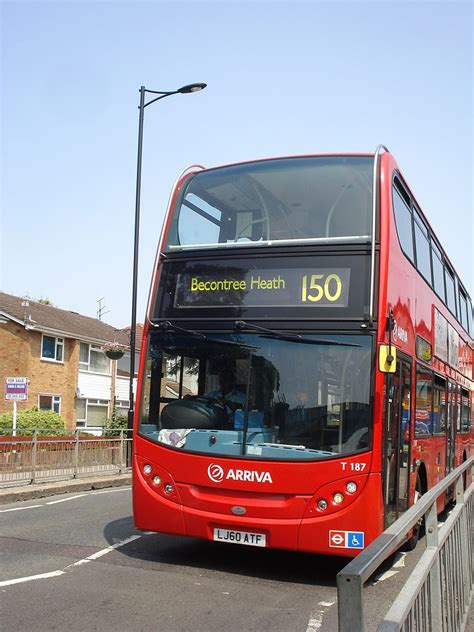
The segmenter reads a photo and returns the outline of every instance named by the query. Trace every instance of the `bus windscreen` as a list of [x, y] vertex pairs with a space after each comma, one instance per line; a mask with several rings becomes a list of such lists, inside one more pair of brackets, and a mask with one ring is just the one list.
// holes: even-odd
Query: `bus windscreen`
[[314, 335], [277, 332], [210, 334], [170, 330], [150, 334], [141, 402], [140, 434], [151, 440], [179, 450], [226, 456], [240, 456], [281, 460], [316, 459], [368, 449], [370, 429], [371, 336], [347, 334]]
[[246, 163], [198, 172], [185, 183], [174, 210], [164, 250], [168, 252], [190, 248], [271, 245], [277, 243], [343, 240], [357, 242], [370, 240], [372, 219], [372, 204], [373, 156], [320, 156], [278, 159]]

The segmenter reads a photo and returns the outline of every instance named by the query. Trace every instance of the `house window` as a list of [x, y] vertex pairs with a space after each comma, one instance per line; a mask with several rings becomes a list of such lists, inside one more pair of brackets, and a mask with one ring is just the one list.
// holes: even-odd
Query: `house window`
[[116, 399], [115, 404], [115, 408], [117, 413], [122, 415], [127, 413], [129, 409], [129, 400], [122, 400]]
[[63, 362], [64, 350], [64, 339], [45, 335], [42, 336], [41, 358], [47, 360], [52, 361]]
[[80, 370], [90, 372], [110, 375], [111, 371], [111, 362], [99, 346], [80, 342], [80, 349], [79, 366]]
[[[117, 360], [117, 375], [124, 377], [130, 377], [130, 362], [131, 356], [128, 350], [121, 359]], [[139, 352], [136, 352], [135, 354], [134, 373], [137, 378], [140, 357], [139, 356]]]
[[56, 395], [40, 394], [38, 397], [38, 407], [40, 410], [51, 411], [60, 414], [61, 401], [61, 397]]
[[76, 404], [76, 423], [77, 427], [88, 427], [101, 428], [105, 426], [108, 418], [109, 406], [108, 400], [90, 399], [77, 399]]

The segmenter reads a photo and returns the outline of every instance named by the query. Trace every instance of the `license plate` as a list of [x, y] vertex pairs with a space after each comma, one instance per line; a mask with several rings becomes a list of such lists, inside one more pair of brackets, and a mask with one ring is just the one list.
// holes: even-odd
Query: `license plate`
[[266, 536], [265, 534], [231, 530], [218, 528], [214, 528], [213, 539], [216, 541], [231, 543], [242, 544], [251, 546], [264, 547], [266, 546]]

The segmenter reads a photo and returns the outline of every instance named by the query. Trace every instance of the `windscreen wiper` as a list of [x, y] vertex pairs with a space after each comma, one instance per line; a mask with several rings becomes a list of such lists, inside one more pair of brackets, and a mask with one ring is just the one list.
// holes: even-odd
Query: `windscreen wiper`
[[184, 328], [174, 324], [169, 321], [163, 321], [158, 323], [150, 322], [150, 324], [154, 329], [158, 329], [166, 333], [170, 330], [183, 333], [197, 337], [198, 337], [209, 342], [213, 342], [218, 344], [234, 346], [238, 347], [242, 349], [254, 350], [256, 348], [249, 345], [245, 345], [241, 343], [210, 337], [205, 334], [190, 329]]
[[275, 337], [283, 339], [294, 339], [301, 340], [302, 336], [298, 334], [286, 333], [277, 330], [273, 330], [260, 326], [248, 323], [245, 321], [239, 320], [235, 322], [236, 328], [240, 330], [249, 330], [260, 331]]
[[151, 326], [156, 329], [159, 329], [165, 332], [169, 330], [177, 331], [188, 334], [193, 335], [204, 339], [208, 339], [206, 335], [201, 333], [175, 325], [169, 321], [161, 321], [163, 322], [156, 323], [150, 322]]
[[288, 333], [277, 330], [273, 330], [260, 326], [252, 324], [240, 320], [235, 322], [236, 328], [240, 330], [253, 330], [259, 332], [261, 332], [267, 336], [283, 340], [288, 340], [305, 344], [340, 346], [349, 347], [360, 347], [361, 345], [355, 343], [343, 342], [321, 339], [312, 339], [304, 337], [299, 334]]

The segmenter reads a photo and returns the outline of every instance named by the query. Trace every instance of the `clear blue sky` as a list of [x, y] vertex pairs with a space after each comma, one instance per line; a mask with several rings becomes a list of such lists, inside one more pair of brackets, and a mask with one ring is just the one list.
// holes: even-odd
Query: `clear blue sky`
[[208, 82], [208, 88], [199, 94], [173, 96], [146, 109], [143, 169], [138, 320], [143, 320], [156, 246], [170, 190], [178, 172], [194, 162], [208, 166], [259, 157], [331, 151], [373, 151], [380, 142], [389, 147], [472, 297], [473, 293], [473, 44], [472, 2], [338, 2], [259, 1], [171, 2], [28, 2], [18, 1], [1, 3], [2, 74], [2, 222], [0, 289], [8, 293], [49, 299], [57, 306], [95, 317], [99, 297], [110, 312], [103, 318], [118, 328], [130, 323], [131, 285], [139, 87], [168, 91], [190, 82]]

